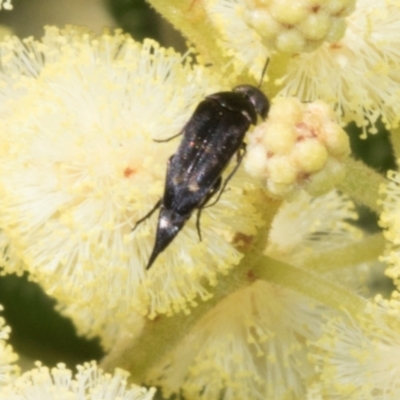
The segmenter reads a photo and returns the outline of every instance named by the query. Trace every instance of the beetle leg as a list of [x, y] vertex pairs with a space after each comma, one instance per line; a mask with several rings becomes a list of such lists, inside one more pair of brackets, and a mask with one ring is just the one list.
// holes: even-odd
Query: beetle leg
[[219, 200], [222, 194], [226, 189], [226, 187], [228, 183], [233, 176], [237, 171], [246, 153], [246, 144], [242, 143], [236, 154], [237, 159], [237, 163], [233, 170], [230, 173], [225, 180], [218, 194], [216, 199], [210, 204], [209, 204], [204, 207], [210, 207], [215, 205]]
[[182, 129], [179, 133], [172, 136], [166, 139], [153, 139], [154, 142], [161, 143], [170, 141], [179, 136], [183, 134], [184, 132], [185, 127], [184, 129]]
[[154, 142], [161, 143], [170, 141], [175, 138], [181, 135], [184, 132], [179, 132], [179, 133], [170, 137], [166, 139], [153, 139]]
[[217, 192], [218, 192], [221, 186], [221, 184], [222, 180], [220, 176], [217, 181], [215, 183], [213, 187], [207, 195], [202, 205], [198, 209], [196, 220], [196, 226], [199, 238], [199, 241], [203, 241], [202, 240], [200, 225], [200, 220], [201, 212], [203, 208], [208, 207], [206, 205], [210, 198]]
[[141, 223], [148, 218], [160, 207], [161, 203], [161, 199], [159, 200], [158, 200], [152, 209], [143, 217], [137, 221], [135, 225], [132, 229], [132, 231], [134, 231], [140, 223]]
[[[137, 227], [138, 225], [148, 218], [160, 207], [163, 200], [164, 199], [159, 199], [153, 207], [145, 216], [138, 220], [132, 230], [133, 232]], [[167, 163], [167, 169], [169, 168], [170, 164], [171, 161], [174, 156], [173, 154], [169, 159]], [[167, 173], [168, 175], [168, 172]]]

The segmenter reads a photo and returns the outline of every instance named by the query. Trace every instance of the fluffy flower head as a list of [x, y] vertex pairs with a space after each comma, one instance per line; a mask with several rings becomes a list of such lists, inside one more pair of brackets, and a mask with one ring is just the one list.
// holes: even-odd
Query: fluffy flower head
[[98, 399], [107, 400], [152, 400], [156, 389], [147, 389], [132, 385], [128, 386], [127, 381], [128, 373], [117, 369], [113, 375], [105, 373], [97, 367], [96, 363], [92, 362], [77, 367], [78, 371], [74, 377], [71, 370], [67, 369], [64, 364], [58, 364], [57, 367], [50, 369], [38, 363], [36, 368], [23, 374], [11, 384], [0, 389], [0, 394], [1, 398], [9, 400], [94, 400]]
[[305, 396], [305, 382], [315, 374], [307, 359], [306, 339], [315, 339], [319, 333], [319, 320], [321, 311], [317, 304], [300, 295], [265, 282], [258, 281], [248, 287], [229, 296], [200, 320], [183, 341], [157, 368], [150, 372], [148, 379], [152, 384], [160, 385], [167, 396], [181, 391], [187, 398], [202, 400], [217, 400], [250, 399], [254, 400], [273, 399], [299, 399]]
[[332, 249], [345, 241], [347, 243], [358, 240], [362, 235], [360, 230], [351, 225], [348, 221], [357, 219], [354, 204], [345, 196], [334, 191], [316, 198], [302, 192], [298, 193], [293, 199], [282, 206], [273, 221], [270, 232], [267, 253], [272, 257], [294, 262], [304, 255], [315, 253], [328, 249]]
[[318, 363], [321, 371], [323, 398], [358, 400], [365, 399], [381, 400], [398, 398], [400, 394], [400, 383], [398, 361], [400, 354], [400, 336], [399, 323], [394, 319], [385, 317], [381, 311], [374, 305], [372, 310], [355, 319], [344, 317], [338, 317], [329, 321], [324, 329], [324, 334], [315, 344], [313, 360]]
[[385, 253], [380, 259], [388, 265], [386, 273], [389, 277], [393, 279], [398, 286], [400, 282], [400, 212], [400, 173], [396, 171], [389, 171], [387, 176], [388, 182], [380, 188], [381, 196], [380, 202], [382, 206], [379, 223], [382, 228], [384, 228], [384, 235], [388, 243]]
[[[41, 42], [12, 38], [1, 45], [0, 52], [0, 115], [2, 119], [1, 136], [0, 224], [15, 256], [23, 262], [23, 267], [49, 292], [63, 304], [73, 303], [91, 311], [99, 326], [109, 319], [124, 321], [135, 310], [141, 314], [172, 313], [188, 309], [197, 296], [208, 298], [205, 283], [217, 284], [217, 273], [224, 273], [238, 263], [242, 255], [231, 240], [236, 231], [251, 236], [261, 221], [253, 205], [259, 201], [255, 185], [239, 173], [230, 181], [230, 189], [214, 207], [206, 208], [201, 216], [203, 241], [199, 242], [194, 220], [190, 220], [174, 241], [160, 256], [150, 271], [144, 270], [154, 243], [157, 214], [132, 231], [136, 222], [148, 212], [162, 195], [168, 158], [175, 152], [178, 140], [158, 144], [152, 139], [166, 139], [180, 132], [199, 101], [207, 94], [219, 89], [215, 79], [201, 66], [192, 67], [182, 56], [151, 41], [140, 44], [119, 33], [95, 37], [80, 29], [71, 27], [63, 31], [49, 27]], [[7, 272], [16, 272], [17, 263], [11, 262], [5, 267]], [[92, 329], [87, 326], [79, 329], [84, 332]]]
[[356, 9], [347, 19], [348, 26], [346, 33], [342, 39], [333, 44], [325, 44], [315, 51], [310, 53], [305, 53], [293, 58], [289, 65], [285, 75], [281, 82], [283, 87], [280, 93], [284, 96], [293, 95], [307, 101], [318, 99], [324, 100], [328, 103], [334, 104], [338, 118], [344, 124], [354, 121], [358, 126], [363, 128], [363, 134], [376, 132], [375, 124], [380, 116], [389, 129], [398, 124], [400, 112], [400, 92], [398, 75], [399, 71], [400, 54], [398, 45], [400, 38], [399, 31], [400, 4], [396, 1], [389, 1], [359, 0], [356, 5]]

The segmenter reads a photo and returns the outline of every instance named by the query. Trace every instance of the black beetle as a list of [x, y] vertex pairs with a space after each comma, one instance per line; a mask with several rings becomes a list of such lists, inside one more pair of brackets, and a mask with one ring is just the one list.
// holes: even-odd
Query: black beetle
[[[150, 268], [158, 256], [172, 241], [195, 210], [198, 210], [196, 226], [201, 241], [200, 220], [201, 211], [206, 205], [210, 206], [216, 203], [224, 190], [228, 182], [238, 168], [244, 156], [246, 147], [244, 137], [250, 126], [256, 124], [258, 115], [265, 120], [270, 107], [268, 99], [259, 88], [247, 84], [237, 86], [231, 91], [215, 93], [208, 96], [200, 102], [193, 114], [181, 132], [168, 140], [182, 134], [183, 138], [176, 152], [168, 161], [164, 193], [162, 198], [158, 201], [150, 212], [138, 221], [133, 229], [160, 208], [155, 244], [147, 265], [146, 269]], [[222, 184], [222, 174], [235, 153], [237, 154], [237, 163], [235, 167]], [[216, 194], [216, 198], [212, 204], [207, 203]]]

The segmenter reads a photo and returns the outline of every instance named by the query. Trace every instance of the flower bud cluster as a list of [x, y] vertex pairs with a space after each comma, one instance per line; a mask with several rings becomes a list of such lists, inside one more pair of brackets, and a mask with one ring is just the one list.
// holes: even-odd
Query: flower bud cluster
[[245, 168], [250, 175], [265, 179], [267, 188], [270, 193], [277, 196], [289, 196], [298, 188], [302, 188], [312, 195], [319, 195], [329, 191], [343, 178], [345, 171], [343, 161], [350, 153], [349, 139], [344, 131], [335, 121], [335, 116], [332, 109], [326, 104], [319, 101], [312, 103], [301, 103], [297, 98], [280, 98], [272, 105], [267, 121], [261, 124], [249, 135], [248, 152], [245, 162]]
[[344, 35], [346, 27], [345, 17], [354, 9], [355, 0], [300, 0], [296, 1], [290, 0], [245, 0], [248, 6], [243, 9], [243, 16], [249, 27], [256, 30], [268, 48], [291, 54], [313, 50], [325, 41], [336, 42]]

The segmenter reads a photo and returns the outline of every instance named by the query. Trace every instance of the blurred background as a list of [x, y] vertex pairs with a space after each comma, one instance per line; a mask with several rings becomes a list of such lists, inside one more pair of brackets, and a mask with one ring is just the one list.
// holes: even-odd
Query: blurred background
[[44, 25], [54, 25], [61, 27], [70, 24], [89, 27], [93, 32], [100, 33], [105, 27], [112, 28], [121, 28], [139, 40], [148, 37], [154, 38], [166, 47], [172, 46], [182, 51], [185, 47], [185, 42], [180, 35], [171, 25], [166, 22], [142, 0], [18, 0], [12, 0], [13, 11], [0, 10], [0, 24], [9, 28], [15, 34], [21, 37], [33, 36], [37, 38], [42, 37]]
[[[14, 10], [0, 10], [0, 25], [19, 37], [33, 36], [38, 39], [43, 35], [43, 25], [55, 25], [61, 27], [70, 24], [85, 26], [99, 34], [106, 26], [113, 29], [121, 28], [139, 40], [148, 37], [154, 38], [166, 47], [171, 46], [182, 52], [186, 48], [185, 41], [175, 29], [165, 21], [142, 0], [12, 0]], [[52, 366], [61, 361], [73, 369], [77, 363], [102, 358], [102, 350], [97, 340], [88, 340], [77, 337], [70, 321], [58, 315], [54, 310], [55, 302], [42, 292], [40, 288], [25, 277], [6, 276], [0, 278], [0, 302], [5, 308], [3, 315], [12, 328], [11, 343], [17, 353], [21, 355], [21, 363], [26, 368], [30, 368], [35, 360], [41, 360], [46, 366]], [[361, 140], [359, 130], [354, 126], [349, 126], [347, 130], [349, 134], [354, 154], [382, 173], [395, 167], [395, 161], [392, 154], [387, 132], [381, 127], [380, 133], [365, 140]], [[377, 231], [376, 216], [367, 210], [360, 208], [360, 223], [367, 231]], [[371, 288], [380, 290], [383, 284], [390, 291], [389, 282], [377, 280], [370, 283]]]

